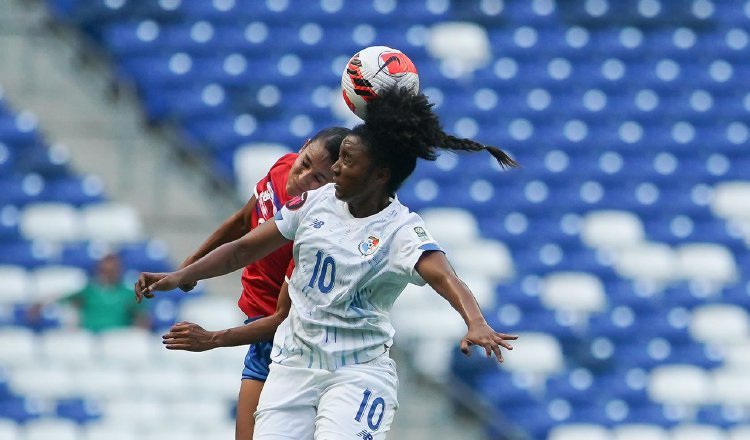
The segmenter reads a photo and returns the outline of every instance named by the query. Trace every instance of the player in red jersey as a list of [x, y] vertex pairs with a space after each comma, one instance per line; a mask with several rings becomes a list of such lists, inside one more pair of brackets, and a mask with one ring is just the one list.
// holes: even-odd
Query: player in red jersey
[[[195, 252], [182, 263], [181, 268], [191, 264], [221, 245], [234, 241], [265, 221], [273, 218], [276, 213], [288, 200], [305, 192], [323, 186], [332, 179], [332, 164], [337, 161], [340, 144], [350, 130], [338, 126], [320, 131], [304, 144], [299, 153], [291, 153], [283, 156], [271, 167], [268, 173], [255, 187], [254, 194], [244, 207], [231, 216], [213, 233], [202, 244]], [[242, 274], [242, 294], [237, 304], [248, 318], [246, 324], [261, 317], [273, 315], [277, 308], [277, 300], [281, 289], [286, 287], [285, 276], [293, 271], [292, 242], [245, 268]], [[236, 413], [236, 440], [251, 440], [254, 428], [254, 415], [260, 394], [269, 371], [272, 341], [250, 345], [245, 361]], [[195, 351], [201, 351], [223, 346], [244, 345], [216, 339], [225, 336], [232, 337], [218, 332], [210, 332], [193, 323], [178, 323], [170, 329], [171, 334], [189, 334], [194, 341], [204, 341], [188, 347], [167, 347]], [[196, 284], [179, 286], [184, 291], [190, 291]]]

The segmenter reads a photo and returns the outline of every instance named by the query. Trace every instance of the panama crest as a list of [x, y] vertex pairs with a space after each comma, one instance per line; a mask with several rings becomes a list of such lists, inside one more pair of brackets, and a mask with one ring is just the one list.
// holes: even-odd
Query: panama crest
[[373, 236], [369, 236], [368, 238], [359, 243], [358, 248], [359, 252], [364, 256], [368, 256], [373, 254], [378, 248], [380, 241], [379, 237]]

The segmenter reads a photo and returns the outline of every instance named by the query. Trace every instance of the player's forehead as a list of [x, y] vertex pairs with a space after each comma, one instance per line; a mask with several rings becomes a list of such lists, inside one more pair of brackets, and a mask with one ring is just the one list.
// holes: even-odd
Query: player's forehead
[[368, 151], [367, 146], [364, 141], [361, 137], [355, 134], [349, 134], [343, 139], [341, 146], [341, 153], [345, 152], [349, 154], [367, 154]]
[[319, 165], [322, 166], [330, 166], [333, 162], [328, 151], [325, 146], [325, 139], [317, 139], [309, 142], [307, 145], [301, 152], [299, 158], [305, 160], [311, 161], [313, 166]]

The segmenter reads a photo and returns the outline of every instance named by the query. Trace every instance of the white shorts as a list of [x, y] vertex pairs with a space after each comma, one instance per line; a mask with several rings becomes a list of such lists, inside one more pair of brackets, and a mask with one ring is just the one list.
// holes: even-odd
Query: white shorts
[[261, 394], [255, 417], [254, 440], [340, 440], [366, 440], [385, 439], [398, 407], [397, 396], [398, 381], [395, 363], [386, 353], [369, 362], [341, 367], [333, 371], [309, 368], [291, 367], [275, 363], [271, 364], [268, 378]]

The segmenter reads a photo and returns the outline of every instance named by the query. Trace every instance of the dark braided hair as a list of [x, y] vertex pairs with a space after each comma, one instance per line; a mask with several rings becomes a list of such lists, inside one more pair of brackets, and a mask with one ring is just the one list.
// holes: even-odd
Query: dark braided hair
[[390, 169], [391, 177], [388, 187], [389, 192], [394, 193], [413, 171], [419, 158], [431, 161], [437, 159], [437, 149], [454, 150], [473, 152], [487, 150], [503, 168], [519, 166], [508, 154], [496, 147], [484, 145], [468, 139], [460, 138], [444, 133], [438, 117], [432, 110], [433, 105], [423, 93], [416, 95], [404, 88], [394, 88], [382, 92], [378, 98], [368, 103], [365, 122], [355, 127], [351, 132], [363, 140], [377, 163]]

